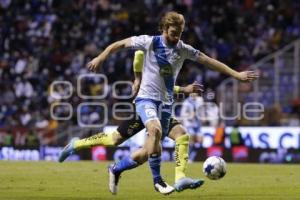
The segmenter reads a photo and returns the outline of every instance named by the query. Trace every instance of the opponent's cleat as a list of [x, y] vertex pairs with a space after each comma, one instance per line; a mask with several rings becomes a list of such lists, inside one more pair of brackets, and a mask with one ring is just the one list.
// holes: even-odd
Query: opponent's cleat
[[115, 165], [116, 164], [111, 164], [108, 166], [109, 180], [109, 188], [110, 192], [114, 195], [116, 195], [118, 191], [118, 183], [121, 176], [119, 175], [121, 174], [115, 173], [114, 173], [113, 169]]
[[195, 189], [199, 187], [204, 184], [204, 180], [200, 179], [193, 179], [186, 177], [182, 177], [184, 178], [179, 179], [174, 185], [176, 191], [179, 192], [180, 192], [186, 189]]
[[170, 194], [175, 191], [174, 187], [173, 187], [169, 185], [163, 180], [161, 179], [160, 181], [154, 184], [154, 186], [155, 190], [161, 193], [162, 194], [166, 195]]
[[61, 162], [62, 162], [71, 155], [73, 155], [75, 153], [74, 142], [80, 139], [76, 137], [77, 138], [73, 138], [64, 148], [60, 153], [59, 156], [58, 161]]

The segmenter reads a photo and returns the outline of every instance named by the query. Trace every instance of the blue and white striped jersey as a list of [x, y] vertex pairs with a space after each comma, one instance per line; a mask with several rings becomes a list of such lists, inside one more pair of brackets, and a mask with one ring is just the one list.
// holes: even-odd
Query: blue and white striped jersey
[[147, 98], [161, 101], [167, 104], [173, 104], [173, 88], [178, 74], [182, 66], [185, 59], [188, 59], [196, 61], [199, 55], [200, 55], [200, 51], [195, 49], [191, 46], [186, 44], [180, 40], [176, 46], [170, 46], [166, 44], [162, 35], [156, 36], [140, 35], [142, 36], [135, 36], [131, 37], [131, 46], [135, 49], [144, 51], [144, 62], [142, 80], [139, 92], [138, 93], [137, 98]]

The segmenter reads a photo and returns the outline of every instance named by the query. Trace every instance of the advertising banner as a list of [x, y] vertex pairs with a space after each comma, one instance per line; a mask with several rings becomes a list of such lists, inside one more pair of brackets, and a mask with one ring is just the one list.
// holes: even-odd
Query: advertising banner
[[[245, 144], [249, 148], [272, 149], [282, 148], [289, 149], [291, 148], [296, 149], [300, 149], [300, 127], [238, 127], [241, 134]], [[213, 139], [215, 131], [215, 127], [202, 127], [199, 134], [203, 135], [203, 141], [202, 148], [208, 148], [213, 146]], [[122, 144], [122, 146], [140, 146], [144, 144], [145, 136], [145, 130], [139, 133], [131, 138], [129, 140]], [[229, 138], [229, 135], [233, 127], [226, 127], [225, 131], [226, 135], [224, 144], [226, 148], [230, 148], [231, 146]], [[163, 147], [174, 147], [174, 143], [171, 139], [167, 138], [163, 142]], [[117, 128], [114, 126], [109, 126], [105, 127], [105, 131], [111, 132]]]

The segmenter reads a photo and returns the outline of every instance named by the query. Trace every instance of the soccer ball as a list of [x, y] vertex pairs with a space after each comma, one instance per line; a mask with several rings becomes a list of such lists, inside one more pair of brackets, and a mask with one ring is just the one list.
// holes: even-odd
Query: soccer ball
[[220, 157], [216, 156], [210, 156], [212, 157], [207, 158], [204, 163], [203, 166], [203, 171], [206, 176], [210, 179], [212, 180], [216, 180], [220, 179], [225, 176], [226, 172], [226, 164], [224, 160]]

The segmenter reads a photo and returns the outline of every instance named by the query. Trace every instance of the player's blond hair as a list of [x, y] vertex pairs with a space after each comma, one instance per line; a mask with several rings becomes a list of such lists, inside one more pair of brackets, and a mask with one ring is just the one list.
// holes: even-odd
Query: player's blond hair
[[171, 11], [166, 13], [162, 16], [162, 17], [159, 24], [159, 31], [162, 32], [165, 30], [167, 30], [170, 26], [174, 26], [182, 30], [183, 31], [185, 23], [185, 19], [184, 19], [183, 15], [173, 11]]

